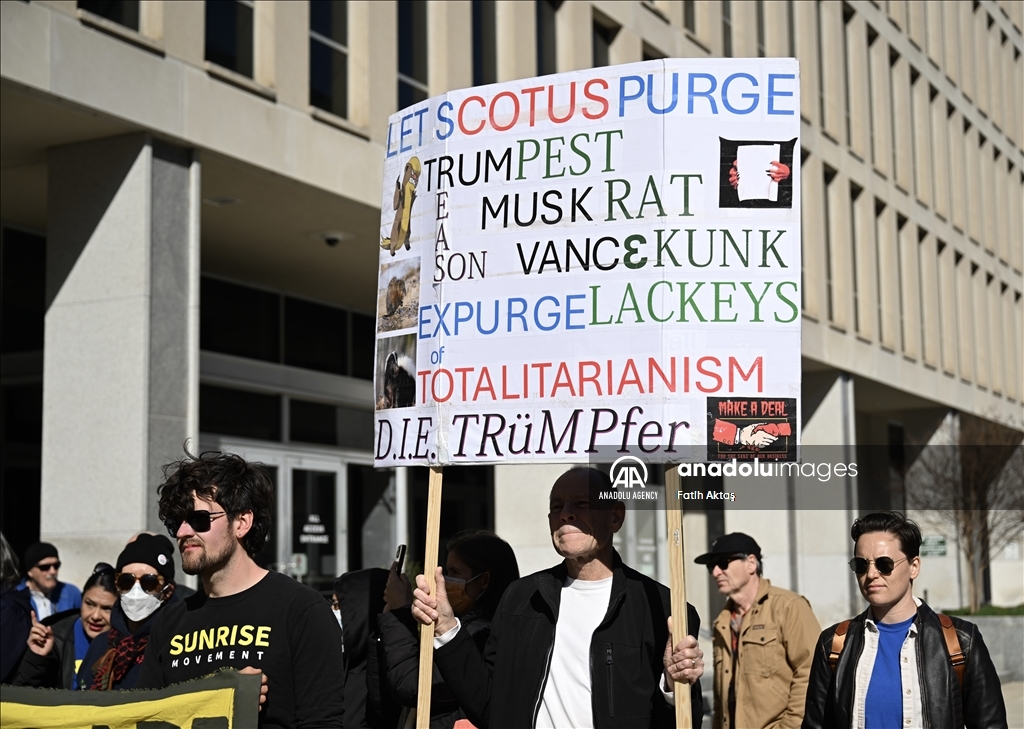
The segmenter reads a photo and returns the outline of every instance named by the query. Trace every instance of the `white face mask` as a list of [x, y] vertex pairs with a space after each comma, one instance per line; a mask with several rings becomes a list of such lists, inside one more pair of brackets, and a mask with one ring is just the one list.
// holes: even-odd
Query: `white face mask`
[[137, 622], [142, 622], [155, 612], [162, 605], [162, 598], [148, 593], [143, 590], [140, 583], [137, 581], [130, 591], [120, 596], [121, 607], [128, 619]]

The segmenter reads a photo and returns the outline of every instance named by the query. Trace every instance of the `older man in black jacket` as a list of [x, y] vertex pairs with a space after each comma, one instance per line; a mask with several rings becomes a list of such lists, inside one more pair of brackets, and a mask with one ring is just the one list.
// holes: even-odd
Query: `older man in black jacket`
[[927, 727], [933, 729], [1007, 729], [1007, 718], [999, 680], [977, 626], [964, 620], [938, 615], [912, 594], [912, 582], [919, 575], [921, 534], [917, 525], [896, 512], [870, 514], [855, 521], [850, 533], [855, 543], [855, 556], [850, 563], [869, 608], [857, 617], [823, 631], [815, 650], [802, 729], [826, 729], [855, 727], [882, 729]]
[[593, 469], [575, 468], [562, 475], [553, 486], [550, 498], [549, 524], [555, 549], [565, 559], [560, 565], [513, 582], [501, 600], [483, 656], [455, 618], [447, 601], [443, 576], [438, 568], [436, 598], [429, 596], [423, 576], [419, 576], [412, 613], [423, 623], [436, 622], [435, 661], [446, 683], [472, 722], [481, 729], [504, 727], [511, 729], [581, 727], [637, 729], [674, 726], [673, 680], [690, 683], [693, 728], [700, 728], [703, 706], [698, 681], [703, 672], [703, 654], [697, 646], [698, 616], [688, 605], [688, 635], [673, 646], [669, 632], [670, 594], [666, 587], [624, 565], [612, 547], [612, 537], [624, 521], [624, 507], [620, 502], [613, 510], [590, 509], [591, 489], [612, 490], [607, 476]]

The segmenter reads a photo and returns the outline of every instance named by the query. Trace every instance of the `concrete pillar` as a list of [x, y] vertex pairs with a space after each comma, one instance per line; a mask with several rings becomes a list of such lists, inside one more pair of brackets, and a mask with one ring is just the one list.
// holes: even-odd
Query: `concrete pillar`
[[138, 134], [54, 148], [49, 154], [43, 428], [41, 538], [59, 544], [65, 565], [61, 578], [81, 585], [97, 560], [113, 562], [130, 535], [141, 530], [163, 530], [157, 516], [156, 486], [161, 482], [161, 465], [181, 456], [186, 438], [197, 448], [198, 400], [199, 163], [195, 153]]
[[554, 550], [548, 525], [549, 494], [554, 483], [570, 466], [566, 464], [524, 465], [497, 465], [494, 469], [495, 532], [512, 546], [517, 558], [520, 574], [524, 576], [550, 567], [560, 562], [561, 558]]
[[[793, 524], [789, 525], [792, 572], [799, 591], [807, 597], [822, 625], [826, 626], [857, 614], [864, 608], [853, 574], [845, 564], [852, 556], [853, 544], [849, 537], [851, 524], [858, 514], [858, 485], [856, 477], [847, 472], [823, 482], [803, 479], [790, 499], [793, 503]], [[845, 373], [804, 373], [801, 404], [803, 425], [801, 432], [802, 461], [815, 463], [848, 464], [857, 462], [853, 378]], [[806, 508], [807, 499], [812, 499], [812, 508]], [[814, 488], [806, 488], [809, 481]]]

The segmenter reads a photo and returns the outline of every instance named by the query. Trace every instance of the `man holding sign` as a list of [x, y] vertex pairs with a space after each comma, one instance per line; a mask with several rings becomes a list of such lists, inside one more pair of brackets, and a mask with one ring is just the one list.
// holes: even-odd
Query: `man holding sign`
[[549, 525], [555, 550], [565, 559], [560, 565], [513, 582], [504, 595], [493, 620], [491, 635], [482, 655], [460, 625], [448, 603], [441, 568], [436, 571], [436, 597], [430, 597], [424, 575], [418, 576], [412, 613], [424, 624], [435, 623], [435, 663], [465, 712], [477, 727], [551, 728], [578, 727], [674, 727], [674, 680], [690, 684], [693, 727], [700, 728], [703, 705], [698, 681], [705, 665], [696, 638], [700, 621], [693, 607], [688, 605], [688, 636], [672, 644], [669, 592], [666, 587], [624, 565], [612, 546], [612, 538], [624, 522], [624, 505], [619, 501], [612, 510], [591, 509], [592, 489], [612, 490], [608, 476], [591, 468], [573, 468], [556, 480], [550, 495]]

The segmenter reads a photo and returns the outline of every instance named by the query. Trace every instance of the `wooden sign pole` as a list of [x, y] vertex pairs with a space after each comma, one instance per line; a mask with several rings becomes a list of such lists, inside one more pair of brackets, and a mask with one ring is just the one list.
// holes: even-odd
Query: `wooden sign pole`
[[[430, 469], [427, 515], [426, 544], [424, 554], [424, 575], [427, 581], [430, 594], [434, 595], [436, 590], [435, 577], [435, 569], [438, 563], [442, 485], [442, 467], [437, 466]], [[429, 729], [430, 717], [434, 636], [434, 624], [421, 626], [416, 729]]]
[[[680, 486], [680, 477], [675, 465], [667, 465], [665, 471], [666, 511], [672, 618], [673, 626], [673, 642], [678, 643], [687, 633], [687, 604], [685, 592], [685, 568], [683, 544], [682, 516], [681, 501], [677, 496]], [[676, 681], [674, 686], [675, 700], [676, 725], [678, 729], [692, 729], [691, 698], [690, 685]]]

